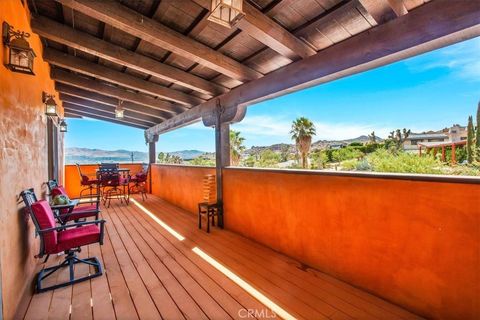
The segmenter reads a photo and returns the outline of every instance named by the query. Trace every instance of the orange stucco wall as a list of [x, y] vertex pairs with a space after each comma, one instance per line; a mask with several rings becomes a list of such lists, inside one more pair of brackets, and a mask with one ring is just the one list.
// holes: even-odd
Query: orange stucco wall
[[[80, 177], [76, 165], [65, 165], [65, 176], [64, 185], [68, 195], [72, 198], [78, 197], [80, 195], [80, 191], [85, 188], [80, 185]], [[94, 179], [96, 176], [96, 171], [98, 168], [98, 164], [82, 164], [81, 167], [82, 174], [84, 174]], [[130, 175], [133, 175], [142, 171], [142, 163], [121, 163], [120, 166], [122, 168], [126, 168], [130, 169]]]
[[[42, 184], [48, 177], [46, 118], [42, 101], [42, 90], [59, 96], [54, 89], [54, 84], [49, 75], [50, 69], [47, 63], [42, 61], [42, 48], [40, 40], [31, 30], [29, 26], [29, 13], [20, 0], [1, 0], [0, 5], [0, 23], [6, 21], [17, 29], [28, 32], [32, 35], [28, 40], [36, 55], [34, 66], [35, 76], [11, 72], [3, 65], [5, 50], [4, 46], [0, 42], [0, 184], [0, 256], [3, 315], [5, 319], [11, 319], [15, 317], [15, 312], [22, 309], [20, 301], [32, 292], [31, 287], [36, 261], [34, 257], [38, 249], [38, 239], [34, 238], [34, 231], [33, 224], [28, 220], [23, 219], [21, 212], [22, 205], [17, 203], [17, 196], [23, 189], [34, 187], [39, 197], [44, 197], [46, 189]], [[60, 166], [63, 160], [63, 137], [59, 133]]]
[[215, 174], [215, 168], [188, 166], [164, 165], [154, 164], [151, 167], [152, 193], [182, 208], [195, 214], [198, 212], [198, 204], [202, 199], [202, 180], [204, 175], [209, 174]]
[[[224, 170], [225, 228], [235, 231], [318, 269], [400, 305], [416, 313], [427, 317], [446, 319], [473, 319], [480, 317], [480, 184], [452, 183], [433, 181], [398, 180], [385, 178], [345, 177], [304, 172], [277, 171], [228, 168]], [[214, 169], [179, 166], [155, 165], [152, 174], [153, 193], [195, 214], [196, 206], [201, 196], [201, 180], [204, 174], [213, 173]]]

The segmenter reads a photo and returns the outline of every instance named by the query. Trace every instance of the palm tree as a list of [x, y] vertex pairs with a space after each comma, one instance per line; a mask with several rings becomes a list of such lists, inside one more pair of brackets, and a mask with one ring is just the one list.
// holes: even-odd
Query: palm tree
[[308, 119], [304, 117], [301, 117], [292, 122], [292, 128], [290, 132], [292, 136], [292, 140], [295, 140], [296, 145], [297, 149], [301, 156], [302, 162], [302, 167], [307, 169], [307, 160], [309, 151], [311, 146], [312, 138], [316, 133], [316, 129], [313, 123]]
[[245, 138], [241, 136], [239, 131], [230, 130], [230, 155], [231, 163], [233, 166], [237, 166], [240, 162], [241, 157], [241, 153], [245, 150], [245, 145], [244, 147], [243, 143], [245, 140]]

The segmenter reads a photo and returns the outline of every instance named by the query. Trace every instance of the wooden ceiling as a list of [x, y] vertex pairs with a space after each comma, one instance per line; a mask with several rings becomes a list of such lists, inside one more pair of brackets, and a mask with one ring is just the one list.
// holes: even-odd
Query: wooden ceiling
[[[52, 67], [52, 76], [68, 117], [90, 117], [145, 129], [172, 118], [246, 83], [254, 81], [282, 67], [304, 59], [367, 30], [408, 13], [430, 0], [258, 0], [244, 1], [245, 17], [234, 28], [229, 29], [208, 21], [210, 0], [115, 0], [103, 1], [79, 0], [29, 0], [32, 17], [32, 30], [41, 36], [44, 46], [44, 58]], [[125, 119], [115, 119], [114, 110], [119, 100], [124, 101]]]

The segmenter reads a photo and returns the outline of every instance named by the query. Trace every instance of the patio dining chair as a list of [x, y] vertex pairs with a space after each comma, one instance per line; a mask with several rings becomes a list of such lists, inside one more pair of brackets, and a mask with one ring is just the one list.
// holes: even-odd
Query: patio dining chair
[[210, 231], [210, 219], [212, 226], [215, 226], [215, 216], [218, 216], [218, 212], [219, 208], [216, 198], [216, 184], [215, 175], [209, 174], [204, 176], [203, 181], [202, 189], [203, 197], [202, 201], [198, 205], [198, 225], [200, 230], [202, 227], [202, 216], [206, 215], [207, 221], [207, 233], [211, 232]]
[[76, 166], [80, 177], [80, 184], [83, 188], [80, 192], [80, 197], [82, 197], [83, 192], [88, 191], [90, 196], [94, 195], [93, 190], [98, 190], [98, 183], [99, 183], [98, 179], [92, 178], [82, 173], [81, 167], [77, 162]]
[[[75, 221], [77, 222], [81, 219], [86, 219], [92, 217], [96, 220], [98, 220], [100, 211], [100, 194], [97, 192], [94, 198], [90, 197], [86, 198], [79, 198], [79, 203], [75, 206], [70, 206], [66, 208], [59, 209], [60, 218], [63, 223], [64, 224], [70, 221]], [[63, 186], [59, 185], [56, 180], [50, 180], [45, 184], [47, 184], [52, 200], [55, 196], [62, 195], [69, 197]]]
[[[65, 253], [65, 260], [58, 265], [42, 269], [36, 276], [36, 287], [35, 291], [38, 293], [63, 287], [102, 275], [102, 269], [100, 261], [95, 257], [90, 257], [85, 259], [81, 259], [77, 257], [76, 253], [81, 251], [81, 247], [96, 243], [103, 244], [105, 220], [99, 220], [84, 222], [80, 222], [61, 226], [57, 226], [55, 222], [54, 215], [47, 201], [42, 200], [31, 203], [33, 195], [32, 189], [25, 190], [20, 194], [27, 208], [35, 226], [36, 232], [40, 239], [39, 253], [34, 257], [39, 258], [46, 256], [45, 264], [50, 254]], [[65, 267], [69, 267], [69, 280], [67, 281], [44, 287], [42, 282], [48, 277]], [[76, 264], [85, 264], [93, 267], [94, 271], [85, 276], [75, 277]]]
[[149, 165], [145, 166], [142, 171], [130, 177], [130, 182], [134, 184], [130, 187], [130, 193], [140, 193], [142, 197], [142, 201], [144, 201], [147, 197], [146, 186], [147, 178], [148, 180]]
[[105, 171], [99, 171], [99, 177], [100, 183], [102, 190], [102, 196], [103, 202], [106, 207], [110, 207], [111, 199], [119, 199], [122, 203], [124, 199], [127, 204], [128, 202], [123, 187], [126, 185], [128, 189], [128, 179], [127, 181], [122, 177], [118, 171], [113, 171], [107, 170]]

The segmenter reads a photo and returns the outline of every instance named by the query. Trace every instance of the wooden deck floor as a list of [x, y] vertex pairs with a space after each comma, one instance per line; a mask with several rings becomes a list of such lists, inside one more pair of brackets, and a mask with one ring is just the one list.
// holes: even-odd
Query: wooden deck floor
[[[274, 318], [271, 308], [276, 311], [277, 317], [313, 319], [410, 319], [418, 317], [398, 307], [315, 270], [302, 268], [300, 263], [231, 232], [214, 228], [211, 235], [197, 229], [196, 217], [154, 196], [150, 196], [145, 202], [133, 200], [128, 207], [112, 203], [111, 209], [102, 209], [103, 218], [107, 220], [106, 239], [104, 246], [92, 245], [81, 252], [82, 256], [98, 256], [103, 263], [105, 271], [103, 276], [72, 286], [34, 295], [25, 314], [25, 319], [184, 319]], [[47, 264], [57, 264], [62, 257], [56, 257]], [[62, 272], [55, 281], [61, 280], [68, 275]], [[89, 270], [78, 270], [85, 273]]]

